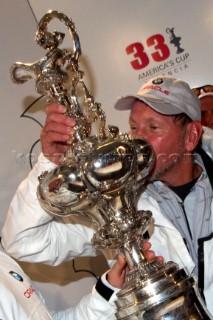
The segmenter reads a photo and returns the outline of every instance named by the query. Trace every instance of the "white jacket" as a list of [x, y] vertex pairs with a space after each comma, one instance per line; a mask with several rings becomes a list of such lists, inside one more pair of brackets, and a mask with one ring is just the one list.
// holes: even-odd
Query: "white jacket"
[[0, 251], [0, 319], [3, 320], [49, 320], [85, 320], [114, 319], [114, 310], [113, 303], [106, 302], [96, 291], [94, 287], [92, 293], [84, 297], [76, 307], [58, 312], [49, 312], [41, 294], [34, 284], [15, 261], [7, 255]]
[[[55, 265], [81, 255], [96, 255], [95, 249], [90, 245], [90, 241], [94, 233], [93, 228], [82, 219], [74, 217], [60, 218], [55, 218], [45, 212], [40, 206], [36, 195], [36, 191], [38, 183], [37, 177], [44, 171], [53, 169], [54, 165], [41, 155], [37, 164], [35, 165], [28, 178], [24, 180], [18, 189], [11, 203], [2, 234], [2, 242], [4, 247], [7, 252], [18, 259], [31, 262], [43, 262]], [[191, 273], [195, 266], [188, 252], [181, 235], [177, 230], [160, 211], [157, 202], [144, 192], [141, 196], [138, 206], [139, 209], [146, 210], [151, 210], [154, 218], [154, 232], [150, 240], [153, 250], [164, 257], [166, 261], [171, 260], [179, 264], [180, 267], [186, 266]], [[212, 266], [213, 254], [213, 241], [212, 239], [204, 243], [204, 247], [205, 283], [204, 283], [206, 303], [209, 311], [213, 314], [213, 305], [212, 301], [213, 291], [213, 270]], [[205, 143], [205, 148], [207, 152], [213, 154], [213, 141], [212, 136], [209, 136], [209, 130], [206, 130]], [[73, 224], [72, 221], [79, 221], [81, 222]], [[213, 225], [213, 219], [209, 222]], [[109, 259], [113, 259], [111, 254]]]
[[5, 320], [21, 319], [24, 320], [30, 319], [35, 320], [45, 320], [52, 319], [51, 315], [48, 311], [46, 307], [43, 299], [40, 293], [34, 285], [16, 262], [4, 253], [0, 251], [0, 319]]

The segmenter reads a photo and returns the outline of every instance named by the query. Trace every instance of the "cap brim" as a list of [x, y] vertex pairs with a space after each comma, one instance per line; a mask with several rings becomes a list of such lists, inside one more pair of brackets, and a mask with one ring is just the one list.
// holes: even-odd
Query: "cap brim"
[[119, 98], [118, 99], [114, 106], [115, 109], [118, 110], [130, 110], [134, 102], [138, 99], [137, 96], [136, 96], [126, 95], [128, 96], [123, 96]]
[[199, 99], [203, 99], [201, 98], [208, 96], [213, 96], [213, 92], [206, 92], [208, 93], [204, 93], [199, 96]]
[[146, 98], [136, 95], [128, 95], [122, 97], [118, 99], [114, 106], [115, 110], [130, 110], [135, 101], [138, 100], [143, 102], [159, 113], [166, 115], [173, 115], [182, 113], [183, 111], [178, 108], [178, 106], [175, 106], [171, 104], [165, 102], [161, 100], [150, 98], [147, 94]]

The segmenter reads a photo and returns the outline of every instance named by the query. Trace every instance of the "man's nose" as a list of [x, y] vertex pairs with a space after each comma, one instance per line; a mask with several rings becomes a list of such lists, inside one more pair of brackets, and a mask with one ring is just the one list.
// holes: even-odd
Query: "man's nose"
[[142, 128], [137, 128], [137, 130], [135, 130], [134, 135], [135, 136], [140, 137], [138, 138], [146, 139], [146, 135], [144, 129]]

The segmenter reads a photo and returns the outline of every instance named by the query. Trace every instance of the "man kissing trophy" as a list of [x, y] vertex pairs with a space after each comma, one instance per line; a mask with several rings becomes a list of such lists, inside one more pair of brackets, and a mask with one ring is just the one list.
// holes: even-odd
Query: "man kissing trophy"
[[[79, 69], [79, 59], [81, 52], [79, 38], [72, 20], [62, 13], [55, 11], [50, 11], [40, 20], [36, 34], [36, 42], [48, 52], [41, 60], [28, 64], [17, 62], [11, 67], [11, 78], [16, 83], [23, 83], [31, 78], [36, 78], [36, 91], [67, 107], [67, 115], [75, 119], [77, 124], [74, 138], [68, 151], [63, 157], [59, 166], [50, 172], [45, 172], [39, 177], [38, 196], [42, 207], [48, 212], [59, 216], [76, 215], [82, 215], [91, 219], [96, 227], [96, 232], [92, 240], [92, 245], [99, 249], [113, 248], [124, 254], [130, 270], [127, 275], [123, 289], [117, 295], [117, 319], [134, 320], [154, 320], [212, 319], [203, 303], [197, 288], [196, 281], [184, 268], [180, 269], [174, 262], [160, 264], [155, 261], [147, 261], [140, 248], [143, 237], [152, 220], [152, 215], [150, 211], [137, 210], [137, 195], [148, 179], [154, 160], [154, 156], [151, 146], [144, 140], [130, 137], [127, 133], [120, 133], [116, 126], [105, 127], [105, 116], [100, 104], [96, 102], [88, 90], [83, 80], [84, 73]], [[54, 18], [59, 19], [68, 29], [72, 39], [73, 47], [71, 51], [59, 48], [63, 41], [65, 34], [57, 31], [52, 33], [47, 30], [48, 25]], [[98, 134], [92, 134], [92, 125], [98, 126]]]

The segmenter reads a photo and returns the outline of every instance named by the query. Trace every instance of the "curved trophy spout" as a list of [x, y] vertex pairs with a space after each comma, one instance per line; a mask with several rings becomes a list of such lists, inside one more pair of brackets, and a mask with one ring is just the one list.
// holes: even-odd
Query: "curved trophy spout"
[[[66, 64], [74, 66], [78, 64], [78, 60], [81, 53], [80, 41], [73, 22], [65, 15], [56, 11], [50, 11], [40, 20], [36, 34], [36, 40], [39, 45], [46, 50], [48, 50], [48, 54], [40, 60], [33, 63], [26, 63], [16, 62], [11, 69], [11, 77], [14, 83], [24, 83], [29, 78], [35, 77], [37, 85], [36, 90], [40, 93], [45, 94], [49, 91], [54, 91], [54, 89], [58, 89], [66, 83], [69, 79], [67, 72], [61, 68]], [[56, 18], [63, 22], [67, 27], [73, 40], [73, 50], [71, 54], [65, 49], [62, 50], [58, 48], [63, 41], [65, 34], [57, 31], [52, 33], [48, 32], [47, 27], [49, 23], [54, 18]], [[31, 73], [30, 76], [19, 74], [20, 71]], [[56, 90], [54, 94], [58, 94]]]
[[[75, 215], [82, 215], [92, 220], [96, 229], [92, 241], [93, 246], [100, 249], [107, 248], [113, 248], [124, 254], [130, 270], [127, 275], [124, 288], [118, 293], [116, 319], [133, 320], [208, 320], [212, 319], [200, 297], [195, 280], [185, 269], [179, 269], [177, 264], [170, 262], [159, 264], [154, 261], [148, 261], [141, 249], [144, 234], [148, 229], [153, 220], [151, 211], [137, 210], [137, 201], [140, 188], [145, 187], [154, 164], [155, 160], [152, 148], [147, 142], [136, 137], [132, 139], [127, 133], [120, 133], [116, 126], [109, 126], [107, 131], [105, 127], [105, 114], [88, 90], [83, 80], [83, 73], [79, 68], [79, 59], [81, 52], [79, 38], [72, 20], [63, 14], [56, 11], [50, 11], [40, 21], [36, 35], [36, 42], [47, 51], [45, 57], [31, 64], [16, 62], [11, 69], [12, 80], [16, 83], [23, 83], [29, 79], [35, 78], [37, 92], [43, 94], [67, 107], [67, 115], [76, 119], [76, 133], [69, 150], [63, 157], [59, 166], [50, 172], [45, 172], [39, 177], [38, 196], [42, 207], [51, 214], [60, 216]], [[59, 48], [66, 34], [56, 31], [52, 33], [47, 30], [49, 23], [54, 18], [58, 19], [67, 26], [72, 39], [73, 48], [71, 52], [66, 49]], [[92, 128], [94, 124], [98, 125], [98, 135], [92, 135]], [[19, 75], [20, 71], [25, 74]]]

